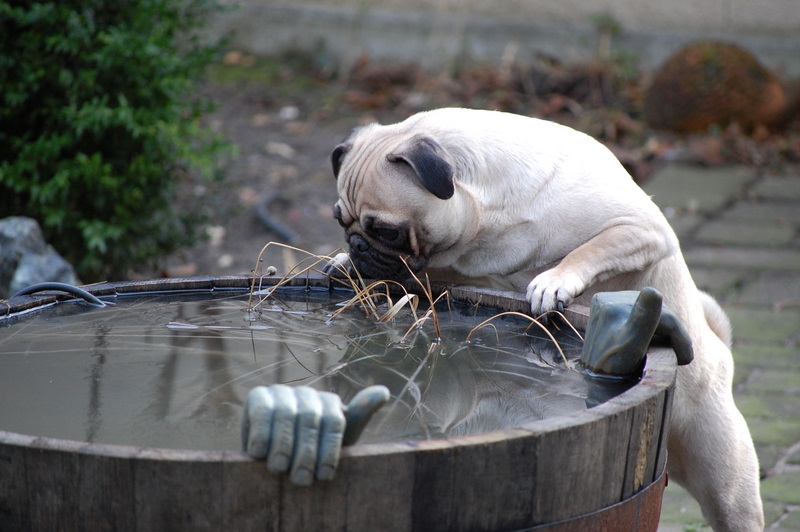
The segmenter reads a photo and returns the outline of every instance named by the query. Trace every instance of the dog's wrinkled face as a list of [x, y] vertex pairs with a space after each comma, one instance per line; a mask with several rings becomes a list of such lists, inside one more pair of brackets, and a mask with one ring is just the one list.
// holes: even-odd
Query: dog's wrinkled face
[[425, 267], [433, 251], [431, 206], [454, 195], [453, 167], [446, 160], [439, 144], [430, 137], [397, 132], [383, 126], [376, 125], [358, 129], [332, 152], [332, 168], [337, 181], [339, 200], [334, 207], [334, 217], [345, 230], [351, 263], [361, 275], [367, 278], [401, 280], [409, 278], [409, 269], [416, 272]]

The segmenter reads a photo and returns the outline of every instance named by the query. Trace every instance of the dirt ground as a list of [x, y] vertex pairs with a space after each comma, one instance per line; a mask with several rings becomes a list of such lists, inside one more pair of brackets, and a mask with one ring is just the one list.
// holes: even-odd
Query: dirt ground
[[[192, 183], [192, 193], [202, 194], [210, 217], [207, 241], [168, 258], [162, 275], [174, 276], [193, 275], [219, 275], [249, 273], [255, 266], [261, 249], [269, 242], [279, 242], [318, 254], [328, 254], [343, 245], [343, 233], [332, 217], [332, 207], [336, 199], [335, 182], [329, 164], [330, 151], [356, 123], [346, 119], [320, 120], [301, 107], [291, 104], [270, 105], [264, 102], [255, 88], [238, 85], [217, 85], [203, 89], [212, 94], [220, 106], [209, 118], [212, 127], [221, 132], [238, 150], [227, 165], [225, 182], [221, 185]], [[275, 246], [268, 251], [264, 262], [284, 271], [304, 258], [304, 254]], [[271, 220], [285, 227], [290, 234], [283, 234], [264, 221], [265, 210]]]
[[[484, 68], [433, 77], [420, 73], [413, 65], [360, 65], [345, 78], [328, 75], [307, 61], [262, 59], [230, 51], [222, 63], [214, 66], [198, 92], [217, 104], [217, 109], [206, 118], [209, 125], [237, 149], [226, 163], [224, 183], [186, 182], [181, 194], [198, 196], [209, 220], [207, 241], [166, 258], [158, 270], [136, 272], [131, 277], [246, 274], [255, 268], [260, 250], [269, 242], [284, 243], [315, 254], [330, 254], [344, 245], [343, 232], [331, 215], [337, 192], [329, 161], [331, 151], [355, 126], [374, 121], [390, 124], [423, 109], [450, 105], [497, 109], [555, 120], [591, 134], [610, 147], [640, 184], [665, 161], [683, 160], [703, 164], [732, 162], [764, 165], [775, 164], [776, 145], [786, 146], [786, 136], [755, 140], [737, 132], [679, 138], [648, 130], [639, 120], [642, 88], [647, 82], [647, 74], [634, 74], [619, 65], [568, 65], [508, 72]], [[308, 256], [304, 253], [271, 245], [261, 266], [273, 265], [283, 273]], [[797, 145], [791, 156], [800, 154], [800, 135], [792, 137]]]

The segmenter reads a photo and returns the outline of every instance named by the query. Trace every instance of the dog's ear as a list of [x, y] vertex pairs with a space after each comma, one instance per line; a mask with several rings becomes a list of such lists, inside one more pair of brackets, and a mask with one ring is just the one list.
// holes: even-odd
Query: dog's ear
[[403, 145], [400, 150], [387, 155], [387, 160], [394, 163], [405, 163], [411, 167], [424, 187], [440, 199], [450, 199], [454, 194], [454, 169], [442, 156], [443, 149], [436, 141], [428, 137], [415, 136], [408, 143]]
[[332, 167], [335, 179], [337, 179], [341, 168], [344, 157], [352, 146], [348, 143], [342, 143], [335, 147], [332, 153], [331, 158]]

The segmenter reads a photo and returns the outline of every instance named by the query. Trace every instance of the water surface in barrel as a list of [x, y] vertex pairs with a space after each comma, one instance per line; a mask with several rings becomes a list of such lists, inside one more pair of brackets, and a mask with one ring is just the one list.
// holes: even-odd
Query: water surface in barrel
[[393, 398], [374, 418], [360, 441], [373, 442], [418, 440], [514, 428], [543, 418], [573, 413], [622, 392], [634, 383], [588, 379], [577, 365], [582, 341], [569, 327], [550, 325], [547, 331], [519, 316], [503, 315], [478, 328], [498, 311], [444, 300], [436, 305], [440, 338], [430, 318], [418, 322], [426, 310], [405, 308], [385, 323], [353, 304], [331, 319], [354, 295], [343, 290], [280, 288], [254, 306], [248, 294], [240, 292], [156, 293], [114, 297], [114, 304], [101, 309], [81, 302], [65, 302], [0, 320], [0, 430], [49, 437], [103, 443], [206, 450], [239, 448], [239, 424], [243, 399], [253, 386], [280, 383], [310, 386], [339, 393], [345, 401], [364, 386], [381, 383], [389, 387]]

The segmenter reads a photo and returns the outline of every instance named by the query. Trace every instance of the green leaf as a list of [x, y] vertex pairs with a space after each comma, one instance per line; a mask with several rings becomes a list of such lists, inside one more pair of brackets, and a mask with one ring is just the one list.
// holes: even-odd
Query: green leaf
[[219, 138], [200, 125], [198, 118], [208, 105], [190, 97], [194, 81], [212, 58], [215, 47], [191, 38], [219, 6], [216, 0], [130, 0], [123, 2], [76, 0], [61, 2], [26, 3], [20, 7], [0, 0], [0, 14], [4, 26], [0, 36], [0, 150], [0, 214], [33, 216], [41, 223], [46, 238], [77, 267], [84, 282], [118, 277], [200, 238], [199, 211], [177, 212], [173, 210], [177, 186], [187, 170], [200, 175], [213, 175], [226, 148]]

